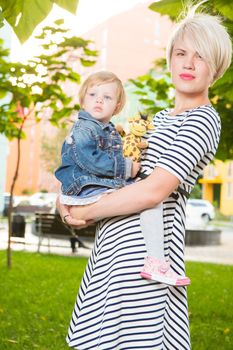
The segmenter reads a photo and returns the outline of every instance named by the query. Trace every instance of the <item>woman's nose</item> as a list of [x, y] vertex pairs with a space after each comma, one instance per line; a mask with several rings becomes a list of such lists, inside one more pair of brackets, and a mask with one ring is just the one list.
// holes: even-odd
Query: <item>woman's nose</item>
[[194, 64], [194, 58], [190, 56], [187, 56], [184, 62], [184, 68], [187, 69], [194, 69], [195, 65]]

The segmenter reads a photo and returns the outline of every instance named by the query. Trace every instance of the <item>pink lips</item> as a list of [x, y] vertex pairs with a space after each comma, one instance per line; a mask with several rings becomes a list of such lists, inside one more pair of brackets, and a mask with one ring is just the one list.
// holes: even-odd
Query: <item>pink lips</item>
[[193, 75], [185, 73], [183, 73], [179, 75], [181, 79], [186, 80], [192, 80], [196, 78], [193, 76]]
[[97, 106], [97, 107], [94, 108], [95, 111], [100, 112], [102, 111], [102, 108]]

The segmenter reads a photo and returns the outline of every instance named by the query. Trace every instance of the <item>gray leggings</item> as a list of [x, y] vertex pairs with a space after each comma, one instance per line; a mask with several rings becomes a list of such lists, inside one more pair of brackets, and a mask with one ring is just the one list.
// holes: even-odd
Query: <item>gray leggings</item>
[[145, 241], [147, 252], [149, 256], [155, 257], [161, 260], [164, 260], [164, 238], [163, 215], [163, 204], [161, 203], [153, 208], [144, 210], [140, 215], [140, 222], [142, 231]]

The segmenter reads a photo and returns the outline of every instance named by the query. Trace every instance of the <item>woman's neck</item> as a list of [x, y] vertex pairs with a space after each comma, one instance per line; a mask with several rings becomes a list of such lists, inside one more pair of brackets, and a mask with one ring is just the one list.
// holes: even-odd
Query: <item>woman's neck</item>
[[204, 105], [210, 104], [210, 100], [209, 100], [208, 96], [199, 96], [195, 98], [194, 96], [193, 96], [189, 98], [182, 96], [178, 96], [176, 95], [174, 108], [173, 109], [171, 115], [176, 115], [190, 109], [192, 109], [199, 106]]

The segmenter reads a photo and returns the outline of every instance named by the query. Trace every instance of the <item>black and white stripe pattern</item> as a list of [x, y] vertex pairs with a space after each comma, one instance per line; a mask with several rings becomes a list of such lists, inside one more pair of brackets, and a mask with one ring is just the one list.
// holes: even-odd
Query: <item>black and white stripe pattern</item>
[[[96, 241], [83, 278], [73, 313], [67, 337], [67, 342], [70, 347], [81, 350], [144, 350], [148, 349], [167, 350], [190, 350], [188, 313], [187, 306], [186, 289], [182, 287], [170, 287], [143, 279], [139, 275], [146, 253], [144, 239], [141, 232], [139, 215], [102, 220], [97, 230]], [[143, 167], [148, 173], [157, 165], [175, 174], [187, 188], [191, 188], [194, 184], [198, 175], [213, 157], [219, 140], [220, 128], [220, 120], [214, 109], [210, 106], [203, 106], [177, 116], [169, 116], [168, 111], [163, 111], [155, 116], [156, 131], [149, 136], [149, 148], [144, 156]], [[178, 200], [169, 197], [164, 203], [164, 248], [166, 257], [171, 261], [172, 268], [179, 274], [184, 274], [184, 248], [185, 198], [181, 194]]]

